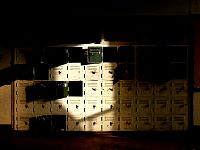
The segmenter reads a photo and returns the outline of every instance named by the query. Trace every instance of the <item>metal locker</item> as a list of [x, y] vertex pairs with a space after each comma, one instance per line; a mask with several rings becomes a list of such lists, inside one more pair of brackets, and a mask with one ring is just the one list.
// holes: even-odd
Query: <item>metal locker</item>
[[116, 116], [104, 116], [103, 114], [103, 122], [102, 131], [119, 131], [120, 129], [120, 127], [119, 116], [115, 115]]
[[85, 110], [85, 115], [86, 117], [95, 116], [101, 115], [102, 107], [103, 107], [102, 102], [102, 101], [101, 97], [85, 97], [85, 106], [84, 104]]
[[137, 119], [136, 115], [120, 115], [120, 131], [136, 131]]
[[35, 101], [34, 104], [34, 113], [36, 116], [41, 115], [51, 115], [51, 106], [50, 102], [39, 101]]
[[18, 116], [20, 117], [16, 117], [14, 128], [14, 130], [24, 131], [28, 131], [30, 128], [29, 123], [30, 117], [24, 116]]
[[82, 65], [81, 67], [81, 63], [68, 63], [67, 66], [67, 73], [68, 79], [66, 80], [71, 81], [82, 81], [83, 79], [83, 74], [84, 76], [83, 71], [84, 71]]
[[166, 82], [161, 84], [155, 84], [154, 89], [155, 96], [169, 96], [171, 93], [171, 81]]
[[34, 114], [33, 110], [34, 106], [33, 103], [27, 103], [25, 104], [17, 104], [16, 109], [16, 113], [18, 113], [14, 115], [18, 116], [22, 116], [21, 115], [25, 116], [29, 117], [28, 116], [32, 117], [30, 116], [34, 116]]
[[63, 64], [65, 65], [60, 65], [60, 66], [49, 69], [49, 80], [52, 81], [67, 81], [67, 64]]
[[84, 89], [85, 91], [85, 96], [92, 97], [100, 97], [101, 95], [102, 89], [101, 82], [99, 81], [87, 81], [86, 80]]
[[114, 80], [114, 71], [117, 66], [117, 63], [108, 63], [110, 62], [104, 63], [103, 61], [102, 66], [102, 79], [105, 80]]
[[102, 95], [105, 97], [118, 97], [118, 90], [117, 92], [118, 87], [114, 85], [113, 81], [107, 81], [103, 80], [102, 83]]
[[175, 114], [188, 114], [188, 97], [186, 96], [176, 96], [172, 98], [172, 113]]
[[187, 130], [188, 128], [188, 115], [187, 114], [185, 115], [172, 115], [172, 130]]
[[85, 120], [85, 131], [101, 131], [102, 129], [102, 123], [101, 119], [102, 121], [102, 116], [100, 115], [94, 115], [87, 117], [86, 115]]
[[84, 131], [85, 129], [85, 125], [84, 116], [82, 115], [71, 115], [69, 114], [67, 118], [67, 123], [66, 130], [69, 131]]
[[153, 106], [154, 110], [154, 113], [157, 114], [168, 114], [172, 112], [170, 112], [171, 108], [170, 97], [166, 96], [155, 96], [154, 99], [154, 105], [153, 103], [154, 107]]
[[58, 99], [51, 101], [51, 114], [54, 115], [66, 115], [67, 113], [68, 104], [67, 103], [67, 98], [61, 98], [63, 99]]
[[136, 107], [137, 109], [136, 99], [133, 97], [120, 97], [120, 115], [136, 115], [137, 112]]
[[99, 64], [89, 64], [84, 66], [85, 68], [85, 80], [88, 81], [97, 81], [101, 80], [101, 76], [102, 72], [101, 67], [103, 65]]
[[138, 116], [137, 117], [137, 130], [141, 131], [146, 130], [152, 130], [153, 128], [153, 120], [152, 115], [140, 115]]
[[153, 97], [149, 96], [150, 97], [146, 96], [147, 97], [143, 96], [144, 97], [140, 96], [142, 97], [137, 97], [137, 113], [140, 115], [148, 114], [152, 114], [153, 112], [153, 103], [152, 105], [153, 101]]
[[165, 115], [154, 115], [154, 130], [159, 131], [161, 130], [166, 131], [170, 131], [172, 128], [171, 115], [167, 114]]
[[152, 83], [148, 82], [137, 82], [137, 87], [136, 88], [138, 97], [139, 96], [152, 96], [153, 94], [153, 87]]
[[188, 81], [186, 80], [172, 80], [172, 95], [175, 96], [188, 96]]
[[103, 105], [102, 113], [104, 116], [113, 117], [116, 115], [119, 115], [119, 110], [120, 112], [119, 105], [119, 101], [118, 99], [114, 99], [110, 97], [103, 97], [102, 105]]
[[68, 114], [73, 116], [74, 115], [82, 115], [84, 114], [85, 116], [84, 107], [85, 109], [84, 105], [85, 107], [84, 102], [84, 98], [82, 97], [69, 97], [67, 98], [68, 104], [68, 108], [67, 110]]
[[88, 47], [88, 63], [98, 63], [102, 62], [102, 47], [98, 46], [90, 46], [92, 47]]
[[135, 84], [135, 80], [120, 80], [115, 84], [118, 84], [118, 93], [121, 97], [123, 96], [127, 97], [131, 97], [135, 96], [136, 92]]

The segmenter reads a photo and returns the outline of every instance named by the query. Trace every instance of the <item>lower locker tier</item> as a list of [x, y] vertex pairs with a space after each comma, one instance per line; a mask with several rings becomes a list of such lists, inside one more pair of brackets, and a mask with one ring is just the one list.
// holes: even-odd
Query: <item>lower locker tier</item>
[[146, 130], [155, 131], [170, 131], [187, 130], [188, 128], [188, 119], [186, 115], [174, 115], [170, 117], [161, 115], [155, 116], [154, 117], [150, 116], [131, 116], [121, 117], [123, 116], [115, 117], [104, 116], [92, 117], [73, 116], [59, 115], [41, 115], [43, 116], [29, 117], [20, 117], [16, 118], [17, 122], [15, 126], [15, 130], [22, 131], [29, 131], [27, 130], [34, 131], [42, 132], [59, 131], [148, 131]]

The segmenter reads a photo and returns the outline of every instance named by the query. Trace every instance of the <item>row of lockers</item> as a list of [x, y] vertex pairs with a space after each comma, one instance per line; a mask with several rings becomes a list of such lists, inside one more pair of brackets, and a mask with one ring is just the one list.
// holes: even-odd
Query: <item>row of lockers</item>
[[136, 104], [136, 101], [132, 102], [133, 101], [123, 101], [119, 104], [115, 103], [112, 101], [105, 101], [107, 100], [98, 103], [93, 100], [83, 102], [79, 100], [73, 100], [65, 102], [61, 101], [60, 103], [50, 102], [43, 102], [21, 103], [17, 103], [16, 101], [15, 107], [15, 111], [16, 115], [24, 115], [31, 116], [45, 114], [70, 114], [85, 115], [104, 114], [108, 112], [109, 111], [114, 111], [116, 115], [117, 114], [126, 115], [134, 115], [155, 114], [187, 114], [188, 112], [188, 103], [186, 97], [185, 99], [181, 99], [175, 100], [170, 105], [170, 101], [166, 101], [160, 100], [154, 101], [153, 105], [151, 101], [143, 100], [139, 100]]
[[108, 63], [102, 62], [104, 63], [95, 64], [81, 65], [81, 63], [68, 63], [54, 67], [49, 67], [43, 64], [44, 65], [33, 66], [25, 64], [19, 64], [3, 70], [0, 77], [3, 81], [3, 79], [12, 78], [9, 80], [40, 80], [63, 81], [71, 81], [94, 80], [113, 80], [117, 82], [119, 80], [133, 80], [137, 79], [141, 81], [153, 81], [151, 82], [165, 81], [177, 79], [187, 79], [188, 75], [187, 76], [188, 64], [186, 63], [173, 63], [168, 67], [162, 66], [155, 71], [149, 66], [145, 67], [137, 66], [134, 64], [124, 64]]
[[61, 115], [44, 115], [40, 116], [34, 117], [21, 116], [16, 118], [15, 130], [40, 130], [45, 131], [49, 130], [72, 131], [129, 131], [156, 130], [164, 130], [168, 131], [175, 130], [187, 130], [188, 128], [188, 116], [186, 115], [176, 115], [172, 116], [164, 115], [146, 116], [148, 115], [138, 116], [106, 116], [100, 115], [96, 117], [91, 117], [73, 116], [67, 115], [69, 116]]
[[[143, 63], [147, 62], [156, 65], [156, 62], [161, 61], [161, 64], [163, 61], [168, 62], [187, 62], [188, 54], [188, 50], [187, 46], [182, 45], [178, 46], [179, 45], [173, 46], [175, 45], [167, 46], [149, 46], [124, 46], [126, 45], [110, 46], [97, 45], [93, 44], [95, 45], [84, 47], [50, 47], [41, 49], [21, 48], [16, 48], [14, 54], [15, 58], [14, 60], [14, 64], [40, 64], [44, 63], [50, 65], [61, 65], [69, 62], [72, 63], [77, 62], [81, 62], [82, 64], [86, 63], [90, 63], [111, 62], [135, 62], [136, 57], [138, 61]], [[57, 56], [55, 58], [55, 51]]]
[[186, 80], [177, 80], [169, 81], [165, 83], [161, 84], [153, 84], [149, 82], [143, 82], [132, 80], [121, 80], [114, 84], [113, 81], [84, 81], [86, 82], [80, 81], [43, 81], [23, 80], [18, 80], [14, 82], [15, 87], [14, 92], [17, 97], [29, 100], [46, 99], [51, 99], [49, 100], [61, 98], [69, 96], [76, 96], [99, 97], [129, 97], [154, 96], [164, 96], [168, 98], [179, 96], [188, 96], [188, 84]]
[[155, 70], [150, 66], [138, 66], [134, 64], [120, 64], [108, 62], [107, 63], [103, 62], [104, 63], [96, 64], [82, 65], [82, 67], [80, 63], [69, 63], [62, 65], [49, 69], [49, 74], [48, 79], [51, 80], [56, 81], [77, 80], [101, 80], [99, 79], [108, 80], [112, 80], [116, 81], [121, 80], [133, 80], [137, 79], [147, 81], [164, 81], [174, 79], [187, 79], [187, 75], [188, 65], [187, 63], [173, 63], [166, 67], [167, 66], [161, 66]]

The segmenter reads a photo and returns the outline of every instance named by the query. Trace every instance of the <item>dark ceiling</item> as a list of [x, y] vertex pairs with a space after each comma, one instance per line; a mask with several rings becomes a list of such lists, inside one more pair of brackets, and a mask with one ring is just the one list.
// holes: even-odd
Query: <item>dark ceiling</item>
[[127, 31], [133, 28], [135, 24], [138, 26], [142, 25], [153, 26], [151, 23], [157, 24], [161, 20], [166, 20], [162, 17], [177, 16], [183, 20], [183, 16], [187, 16], [189, 11], [189, 0], [175, 0], [171, 1], [167, 0], [139, 0], [135, 1], [131, 0], [105, 0], [99, 1], [91, 0], [81, 1], [73, 0], [72, 2], [60, 3], [56, 2], [40, 3], [33, 3], [20, 4], [18, 3], [10, 5], [8, 3], [5, 7], [1, 5], [2, 8], [0, 12], [1, 25], [0, 32], [0, 44], [7, 47], [30, 46], [42, 46], [57, 43], [67, 42], [72, 43], [86, 43], [95, 41], [99, 41], [102, 31], [106, 30], [108, 31], [114, 29], [126, 28]]

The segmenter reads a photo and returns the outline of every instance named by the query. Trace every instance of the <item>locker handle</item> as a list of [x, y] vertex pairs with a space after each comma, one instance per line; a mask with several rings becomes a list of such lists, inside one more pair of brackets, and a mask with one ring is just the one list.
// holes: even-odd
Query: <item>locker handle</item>
[[127, 104], [126, 106], [127, 108], [131, 108], [131, 104]]
[[167, 124], [167, 122], [163, 122], [160, 124], [165, 125]]
[[28, 105], [25, 105], [25, 108], [28, 108]]
[[62, 72], [60, 71], [58, 71], [59, 76]]
[[76, 109], [78, 109], [78, 107], [80, 106], [76, 105]]
[[112, 105], [110, 107], [112, 110], [114, 106]]
[[93, 122], [93, 126], [96, 125], [96, 122]]
[[110, 122], [110, 126], [114, 125], [113, 124], [113, 122]]
[[113, 88], [109, 88], [110, 91], [113, 91]]
[[42, 108], [45, 108], [45, 105], [42, 105]]
[[62, 107], [62, 105], [59, 105], [59, 109], [63, 108]]
[[92, 88], [92, 90], [96, 91], [96, 88]]
[[131, 125], [131, 123], [130, 122], [126, 122], [127, 125]]
[[111, 74], [113, 74], [113, 72], [111, 71], [108, 72]]
[[76, 122], [76, 125], [79, 125], [79, 122]]
[[128, 87], [128, 91], [131, 91], [132, 88], [130, 87]]
[[97, 106], [93, 105], [93, 109], [97, 108], [95, 107]]
[[92, 70], [92, 74], [95, 74], [97, 72], [93, 71]]

